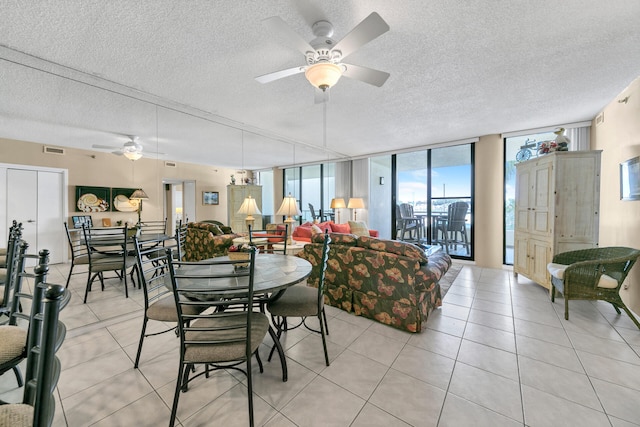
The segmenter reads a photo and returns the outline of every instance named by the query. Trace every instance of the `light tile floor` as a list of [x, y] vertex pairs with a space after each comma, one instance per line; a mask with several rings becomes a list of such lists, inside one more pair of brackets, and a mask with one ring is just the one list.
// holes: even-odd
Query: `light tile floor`
[[[283, 384], [279, 362], [265, 362], [265, 373], [254, 372], [255, 424], [269, 426], [599, 426], [627, 427], [640, 425], [640, 332], [624, 313], [618, 316], [609, 304], [578, 301], [570, 301], [570, 321], [564, 321], [562, 297], [552, 304], [545, 289], [506, 270], [484, 269], [464, 264], [445, 297], [443, 306], [432, 313], [424, 330], [418, 334], [406, 333], [328, 306], [330, 367], [325, 367], [320, 337], [301, 330], [290, 331], [284, 339], [289, 370], [289, 381]], [[142, 292], [133, 289], [127, 301], [119, 282], [110, 280], [104, 293], [96, 286], [86, 305], [82, 303], [83, 275], [72, 281], [73, 300], [62, 316], [70, 330], [59, 354], [63, 369], [56, 393], [57, 403], [55, 426], [155, 426], [168, 424], [178, 362], [178, 341], [172, 333], [146, 339], [140, 370], [132, 369], [140, 326]], [[245, 378], [239, 373], [219, 372], [208, 379], [196, 380], [180, 400], [178, 416], [182, 426], [248, 426]], [[0, 399], [16, 401], [22, 396], [10, 371], [0, 378]], [[49, 281], [65, 283], [67, 265], [52, 266]], [[260, 350], [264, 362], [270, 347], [267, 341]], [[152, 323], [155, 331], [164, 325]]]

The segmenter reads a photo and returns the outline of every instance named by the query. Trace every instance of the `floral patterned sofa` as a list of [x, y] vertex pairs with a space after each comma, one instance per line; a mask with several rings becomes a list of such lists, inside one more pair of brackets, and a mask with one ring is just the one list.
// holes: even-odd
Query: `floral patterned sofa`
[[232, 232], [231, 228], [209, 222], [190, 222], [187, 227], [186, 239], [184, 245], [183, 251], [186, 261], [199, 261], [205, 259], [226, 255], [228, 252], [229, 247], [233, 245], [233, 239], [241, 236]]
[[[350, 234], [330, 233], [331, 239], [328, 263], [325, 276], [325, 302], [331, 305], [364, 317], [370, 318], [394, 327], [412, 332], [420, 332], [431, 310], [442, 305], [439, 281], [451, 266], [451, 258], [445, 253], [441, 251], [427, 257], [422, 249], [410, 243], [366, 237], [360, 237]], [[312, 272], [308, 280], [309, 285], [317, 287], [318, 283], [323, 235], [317, 233], [297, 256], [309, 260], [313, 266]]]

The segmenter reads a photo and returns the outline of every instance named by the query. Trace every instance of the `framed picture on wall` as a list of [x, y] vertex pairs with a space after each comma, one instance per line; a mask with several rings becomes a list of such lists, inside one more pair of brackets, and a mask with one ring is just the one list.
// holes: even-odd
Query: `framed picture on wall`
[[620, 164], [620, 200], [640, 200], [640, 157], [635, 157]]
[[218, 205], [219, 203], [219, 192], [207, 191], [203, 191], [203, 205]]
[[112, 211], [127, 212], [133, 212], [137, 211], [138, 207], [138, 200], [130, 200], [128, 196], [131, 196], [135, 190], [134, 188], [112, 188], [111, 191]]
[[105, 187], [76, 186], [76, 210], [79, 212], [107, 212], [110, 208], [110, 188]]

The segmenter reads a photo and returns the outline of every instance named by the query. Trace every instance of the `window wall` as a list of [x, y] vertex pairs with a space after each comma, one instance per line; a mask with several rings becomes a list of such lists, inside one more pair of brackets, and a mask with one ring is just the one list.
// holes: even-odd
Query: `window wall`
[[[395, 194], [396, 205], [409, 204], [413, 210], [413, 215], [421, 221], [419, 236], [414, 233], [410, 240], [419, 240], [419, 243], [440, 245], [454, 257], [472, 259], [473, 199], [473, 144], [460, 145], [399, 154], [395, 156], [396, 183]], [[447, 227], [449, 205], [457, 202], [464, 202], [467, 206], [467, 212], [464, 216], [464, 233], [470, 245], [446, 245], [443, 227]], [[447, 231], [448, 240], [463, 240], [464, 236], [460, 233], [454, 235], [453, 231]]]
[[298, 202], [302, 215], [299, 220], [302, 222], [313, 221], [311, 210], [311, 205], [316, 215], [318, 216], [322, 215], [326, 218], [332, 217], [330, 206], [331, 199], [335, 197], [335, 163], [306, 166], [285, 169], [284, 174], [284, 194], [292, 194]]

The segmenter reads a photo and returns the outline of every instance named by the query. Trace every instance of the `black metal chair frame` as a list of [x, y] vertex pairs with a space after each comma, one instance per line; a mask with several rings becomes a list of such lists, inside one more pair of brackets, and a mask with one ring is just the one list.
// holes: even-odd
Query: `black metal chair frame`
[[[166, 261], [168, 262], [172, 286], [179, 319], [178, 326], [180, 341], [180, 364], [171, 415], [170, 426], [175, 424], [180, 392], [187, 392], [189, 382], [203, 375], [209, 376], [210, 369], [233, 369], [244, 373], [247, 379], [250, 425], [254, 426], [253, 411], [253, 396], [251, 363], [252, 355], [256, 356], [261, 372], [263, 368], [258, 352], [258, 348], [252, 349], [252, 328], [254, 316], [266, 316], [262, 313], [253, 311], [254, 303], [254, 274], [256, 250], [252, 249], [249, 260], [212, 259], [204, 262], [213, 266], [229, 266], [230, 272], [226, 273], [202, 275], [183, 273], [183, 266], [193, 265], [193, 263], [175, 261], [171, 250], [167, 250]], [[199, 346], [209, 346], [239, 344], [243, 344], [245, 349], [242, 356], [228, 360], [186, 360], [185, 353], [187, 349]], [[215, 280], [229, 278], [247, 278], [247, 285], [240, 285], [234, 288], [232, 300], [227, 286], [215, 286]], [[209, 307], [206, 312], [196, 315], [186, 315], [183, 308], [195, 305]], [[195, 288], [181, 282], [207, 280], [207, 286]], [[205, 370], [189, 378], [195, 364], [205, 364]], [[241, 330], [240, 337], [225, 338], [224, 334], [234, 330]], [[205, 333], [209, 334], [206, 340], [198, 340], [196, 335]], [[194, 294], [207, 294], [206, 298], [194, 299]], [[244, 269], [231, 267], [249, 264]], [[236, 324], [230, 325], [232, 319], [236, 319]], [[267, 317], [265, 327], [269, 330]], [[246, 368], [239, 367], [245, 362]]]
[[[324, 308], [324, 282], [327, 265], [329, 250], [329, 245], [331, 241], [329, 234], [325, 231], [324, 236], [324, 240], [322, 248], [322, 261], [320, 265], [319, 278], [317, 293], [317, 317], [320, 329], [318, 330], [311, 327], [306, 323], [306, 316], [302, 317], [299, 323], [293, 326], [289, 326], [287, 321], [288, 317], [284, 315], [280, 316], [271, 315], [273, 323], [277, 330], [276, 334], [278, 342], [283, 332], [303, 326], [313, 332], [320, 334], [322, 339], [326, 366], [330, 366], [325, 335], [329, 335], [328, 325], [326, 315]], [[270, 351], [268, 360], [270, 361], [276, 348], [275, 344]], [[275, 298], [272, 302], [267, 303], [268, 311], [271, 304], [277, 304], [279, 298]], [[290, 288], [284, 291], [280, 298], [286, 298], [286, 293], [293, 288]], [[289, 316], [293, 318], [298, 316]]]
[[[83, 230], [84, 242], [87, 247], [86, 252], [89, 259], [89, 268], [87, 282], [83, 301], [86, 303], [92, 284], [96, 277], [100, 278], [101, 288], [104, 292], [104, 271], [115, 271], [117, 279], [124, 280], [125, 297], [128, 298], [127, 268], [132, 268], [129, 274], [135, 287], [134, 273], [137, 269], [134, 257], [129, 254], [134, 250], [129, 243], [129, 230], [126, 224], [125, 226], [120, 228], [102, 229], [89, 228], [83, 225]], [[95, 243], [99, 239], [113, 239], [113, 244], [108, 248], [99, 248], [92, 242], [93, 238]]]

